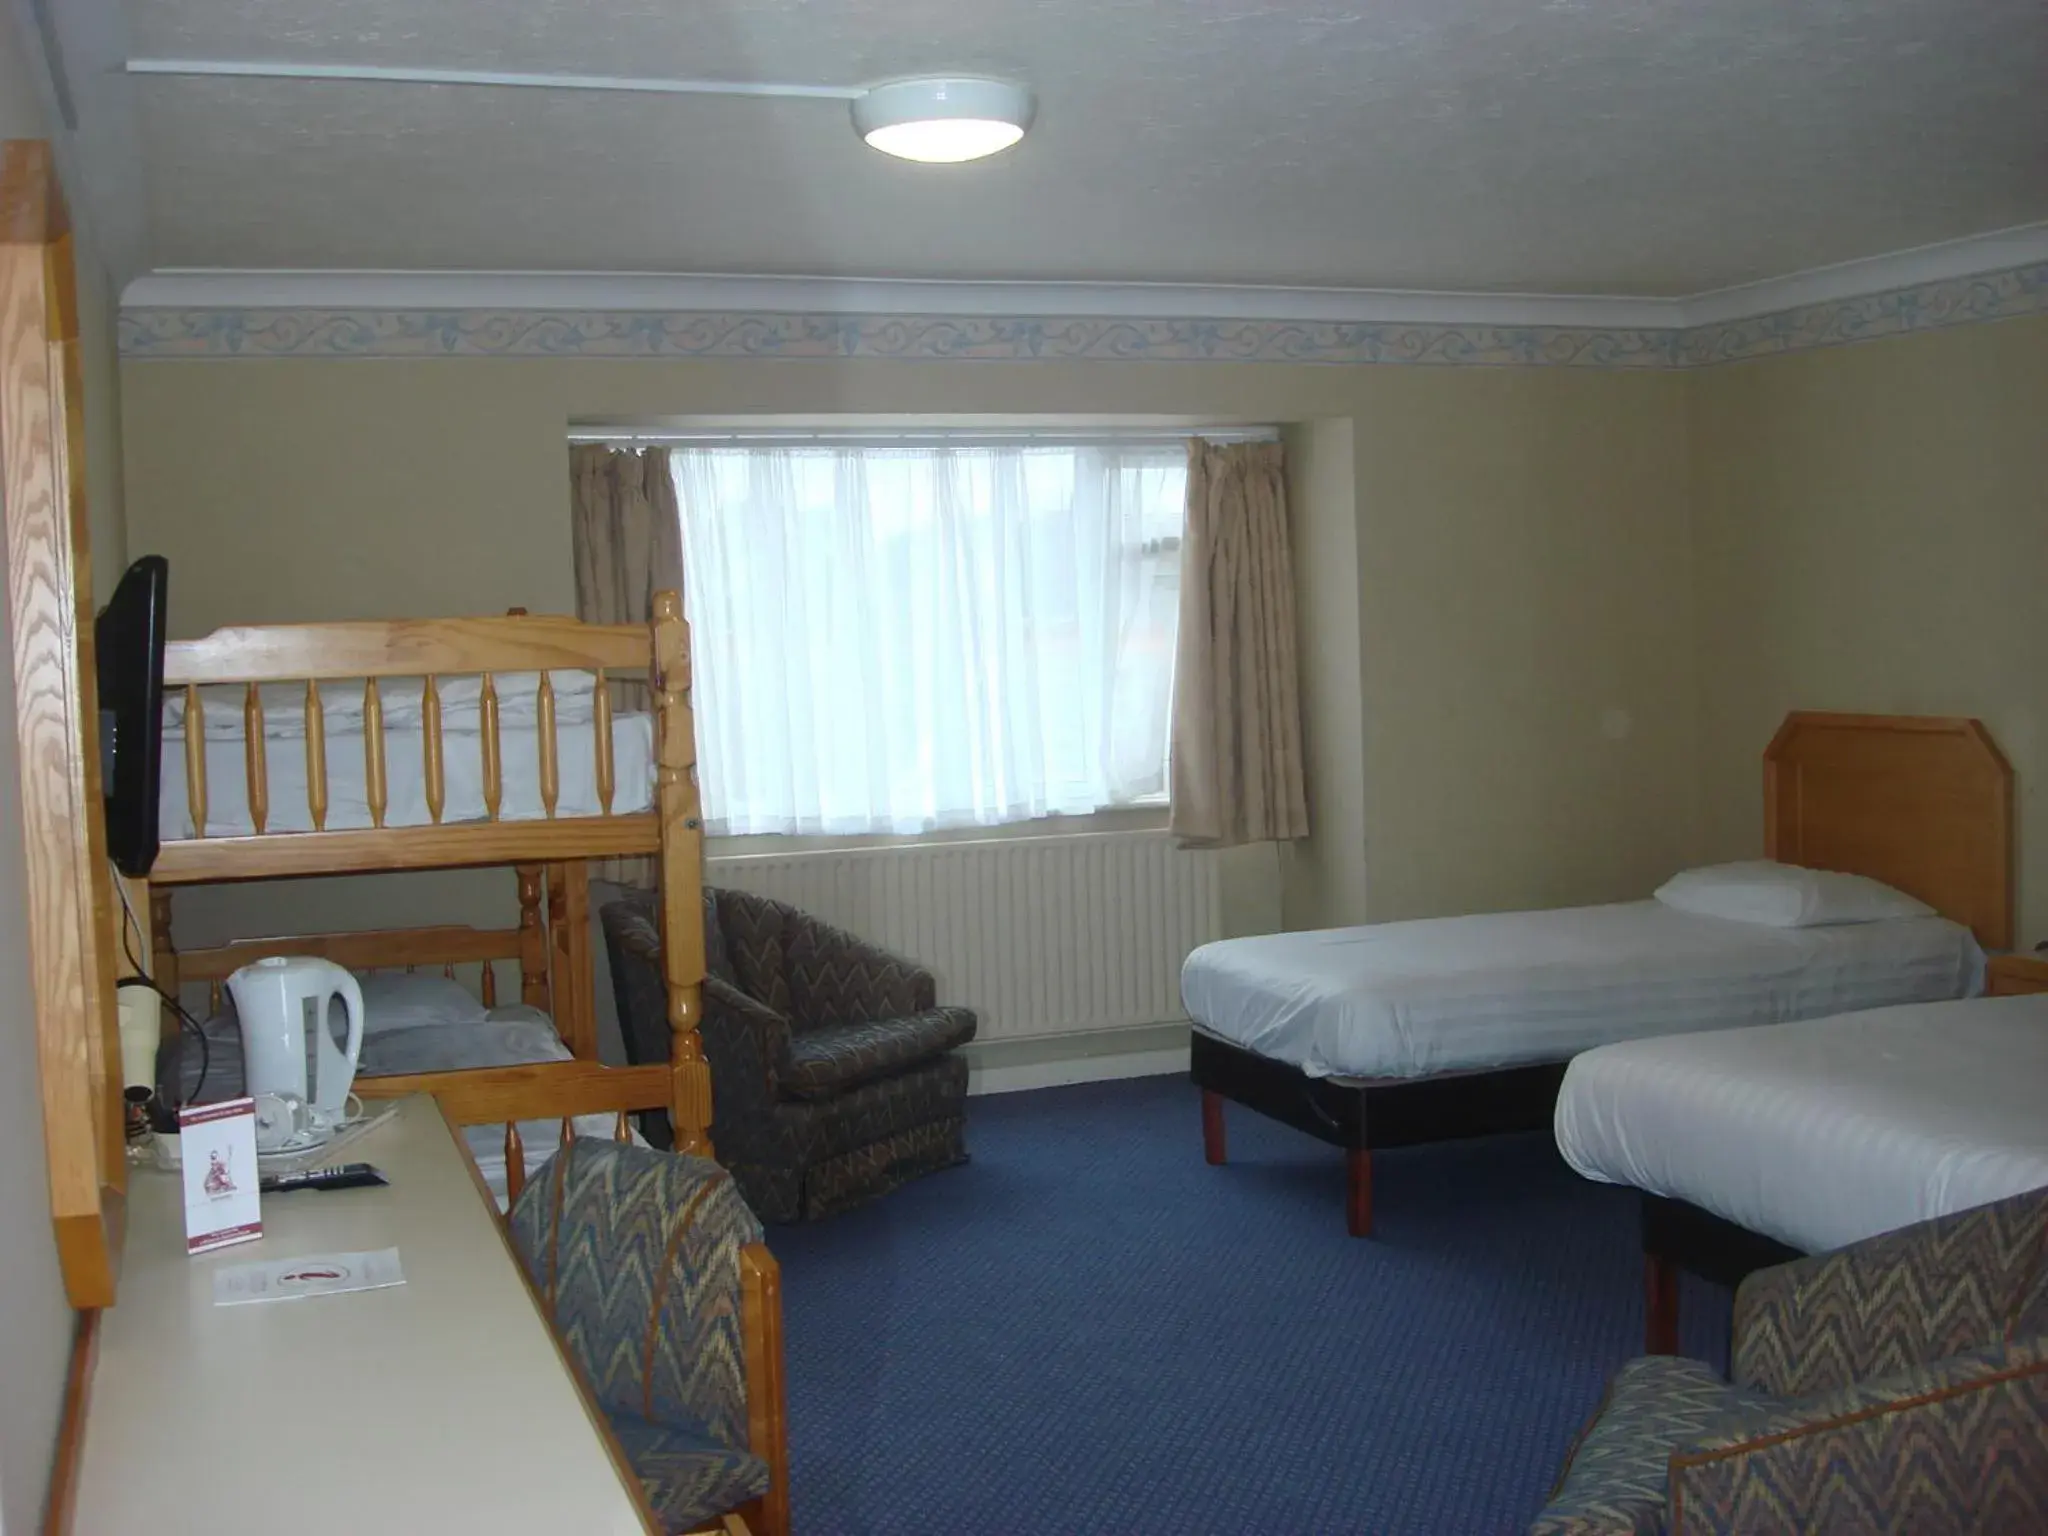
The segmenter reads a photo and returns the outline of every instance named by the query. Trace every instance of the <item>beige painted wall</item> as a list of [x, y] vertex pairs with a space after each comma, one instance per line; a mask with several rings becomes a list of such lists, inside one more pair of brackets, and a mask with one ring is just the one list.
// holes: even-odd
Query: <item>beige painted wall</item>
[[1293, 423], [1286, 432], [1303, 720], [1303, 745], [1312, 837], [1281, 847], [1282, 926], [1289, 929], [1352, 925], [1367, 920], [1367, 833], [1365, 821], [1364, 692], [1359, 610], [1361, 601], [1354, 422], [1347, 416]]
[[[1299, 559], [1340, 637], [1330, 677], [1311, 677], [1310, 692], [1326, 701], [1363, 681], [1368, 754], [1323, 866], [1350, 865], [1352, 883], [1292, 875], [1289, 923], [1359, 916], [1358, 843], [1370, 821], [1371, 916], [1639, 895], [1683, 857], [1692, 838], [1694, 702], [1685, 511], [1671, 473], [1684, 429], [1679, 376], [1566, 370], [1371, 369], [1217, 364], [519, 360], [126, 362], [123, 367], [130, 548], [171, 557], [173, 631], [187, 635], [220, 623], [571, 606], [564, 435], [569, 422], [706, 414], [952, 413], [1146, 415], [1313, 424], [1313, 441], [1330, 449], [1303, 480]], [[1277, 927], [1282, 895], [1270, 865], [1246, 878], [1265, 893], [1238, 905], [1234, 925]], [[1357, 709], [1311, 720], [1308, 729], [1356, 765]], [[229, 921], [217, 898], [194, 892], [179, 921], [187, 937], [211, 936]], [[234, 920], [303, 912], [248, 891]], [[1627, 712], [1624, 739], [1601, 734], [1607, 710]]]
[[1716, 368], [1692, 376], [1690, 415], [1692, 476], [1697, 518], [1707, 848], [1727, 857], [1760, 851], [1758, 748], [1790, 707], [1974, 715], [1983, 718], [2014, 764], [2020, 783], [2022, 944], [2048, 939], [2048, 828], [2039, 811], [2048, 750], [2048, 607], [2041, 590], [2048, 563], [2048, 318], [2025, 318]]
[[[68, 1359], [72, 1325], [51, 1234], [26, 926], [26, 891], [12, 667], [0, 664], [0, 1231], [7, 1235], [0, 1243], [0, 1533], [29, 1533], [39, 1528]], [[91, 502], [96, 587], [120, 568], [124, 525], [119, 495], [119, 440], [109, 282], [91, 250], [90, 231], [80, 230], [79, 277], [88, 403], [86, 479]], [[46, 135], [35, 82], [9, 12], [0, 12], [0, 140]], [[0, 633], [11, 633], [6, 607], [11, 583], [0, 580]]]

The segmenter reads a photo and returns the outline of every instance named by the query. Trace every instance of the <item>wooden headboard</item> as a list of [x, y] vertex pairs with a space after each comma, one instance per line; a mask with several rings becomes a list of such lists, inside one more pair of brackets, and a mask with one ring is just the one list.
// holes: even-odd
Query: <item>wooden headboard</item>
[[2013, 780], [2012, 768], [1979, 721], [1967, 718], [1792, 712], [1765, 751], [1766, 855], [1785, 862], [1870, 876], [1918, 898], [1955, 921], [1970, 927], [1986, 950], [2009, 950], [2014, 935]]

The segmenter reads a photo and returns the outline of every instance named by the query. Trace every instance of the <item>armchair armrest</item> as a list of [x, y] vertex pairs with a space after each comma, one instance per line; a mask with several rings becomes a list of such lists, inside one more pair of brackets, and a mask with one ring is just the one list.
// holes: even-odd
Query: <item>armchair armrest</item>
[[2036, 1338], [1988, 1346], [1875, 1380], [1730, 1415], [1706, 1433], [1676, 1448], [1671, 1457], [1669, 1528], [1677, 1536], [1751, 1530], [2048, 1530], [2048, 1339]]
[[1922, 1222], [1841, 1249], [1756, 1272], [1741, 1284], [1735, 1301], [1732, 1375], [1737, 1382], [1778, 1397], [1802, 1397], [1964, 1353], [2019, 1325], [2029, 1334], [2048, 1319], [2042, 1301], [2044, 1243], [2048, 1243], [2048, 1189]]
[[704, 1015], [698, 1031], [713, 1072], [714, 1122], [738, 1113], [763, 1111], [775, 1101], [789, 1057], [791, 1028], [789, 1019], [717, 977], [706, 977], [702, 989]]
[[936, 1005], [936, 983], [931, 973], [916, 963], [806, 914], [793, 912], [787, 932], [787, 960], [793, 1020], [799, 1031], [824, 1024], [874, 1022], [926, 1012]]

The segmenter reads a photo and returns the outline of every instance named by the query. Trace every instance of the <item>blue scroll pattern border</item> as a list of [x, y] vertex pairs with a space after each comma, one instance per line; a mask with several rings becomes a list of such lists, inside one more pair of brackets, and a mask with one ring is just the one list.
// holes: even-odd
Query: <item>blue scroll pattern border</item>
[[412, 309], [141, 308], [122, 312], [119, 350], [129, 358], [480, 358], [958, 360], [991, 361], [1082, 360], [1356, 365], [1529, 366], [1672, 369], [1735, 361], [2048, 311], [2048, 261], [1979, 277], [1942, 281], [1689, 329], [1528, 327], [1252, 320], [818, 315], [770, 313]]

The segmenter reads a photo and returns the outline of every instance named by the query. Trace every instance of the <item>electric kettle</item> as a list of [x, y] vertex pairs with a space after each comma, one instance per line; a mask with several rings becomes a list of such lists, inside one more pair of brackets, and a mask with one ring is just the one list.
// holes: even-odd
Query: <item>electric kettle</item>
[[[295, 1097], [309, 1109], [310, 1139], [322, 1142], [346, 1117], [346, 1102], [354, 1077], [363, 1037], [364, 1003], [357, 979], [343, 966], [315, 957], [280, 956], [261, 959], [236, 971], [226, 982], [238, 1019], [243, 1046], [246, 1093], [259, 1099], [267, 1095]], [[347, 1018], [346, 1046], [337, 1046], [328, 1024], [329, 1004], [338, 995]], [[309, 1083], [308, 1036], [313, 1042]]]

